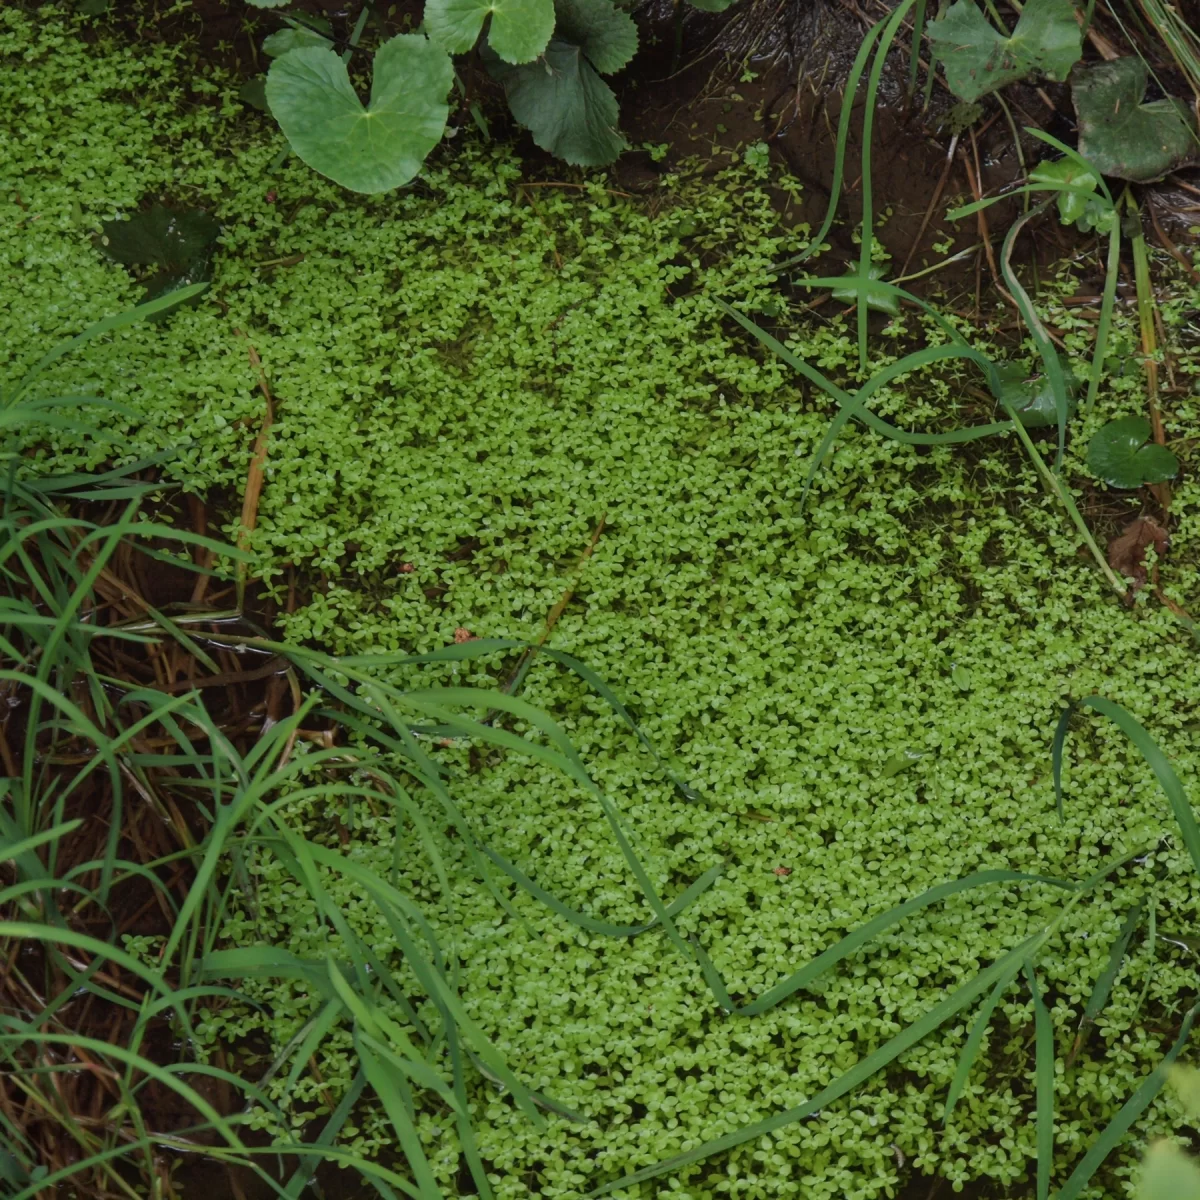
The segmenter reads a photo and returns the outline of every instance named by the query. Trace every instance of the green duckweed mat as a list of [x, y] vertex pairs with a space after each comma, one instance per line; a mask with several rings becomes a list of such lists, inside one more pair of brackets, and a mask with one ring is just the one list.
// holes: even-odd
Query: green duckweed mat
[[[1082, 719], [1067, 749], [1065, 822], [1056, 815], [1049, 760], [1054, 724], [1066, 699], [1097, 692], [1122, 703], [1151, 730], [1193, 792], [1200, 769], [1200, 649], [1153, 597], [1125, 609], [1108, 590], [1012, 439], [927, 453], [848, 428], [799, 512], [805, 470], [832, 411], [721, 317], [712, 298], [774, 315], [780, 298], [768, 265], [803, 246], [804, 229], [779, 230], [793, 191], [753, 157], [707, 177], [670, 176], [652, 197], [627, 197], [598, 176], [531, 188], [510, 148], [458, 138], [409, 190], [372, 200], [341, 192], [280, 152], [278, 131], [235, 101], [233, 81], [190, 72], [186, 48], [86, 46], [60, 16], [0, 13], [0, 366], [11, 376], [59, 337], [136, 301], [138, 286], [95, 247], [97, 225], [159, 195], [212, 210], [224, 225], [210, 298], [161, 324], [127, 329], [46, 380], [120, 401], [137, 416], [112, 426], [131, 456], [174, 448], [167, 475], [201, 494], [240, 496], [263, 406], [245, 344], [256, 346], [278, 402], [255, 544], [269, 585], [283, 587], [293, 564], [313, 593], [285, 623], [286, 635], [335, 653], [434, 648], [470, 634], [536, 639], [565, 588], [575, 589], [551, 642], [588, 662], [616, 689], [696, 792], [683, 797], [601, 699], [551, 662], [535, 662], [523, 694], [558, 717], [625, 820], [655, 883], [669, 899], [714, 865], [722, 876], [677, 922], [705, 948], [737, 998], [756, 996], [864, 920], [937, 883], [994, 866], [1081, 880], [1110, 858], [1145, 847], [1152, 857], [1118, 872], [1043, 956], [1041, 975], [1059, 1046], [1057, 1156], [1064, 1173], [1165, 1050], [1196, 986], [1196, 955], [1170, 937], [1195, 931], [1198, 895], [1152, 775], [1116, 730]], [[295, 822], [324, 837], [340, 822], [363, 863], [406, 862], [409, 889], [462, 961], [462, 998], [521, 1076], [588, 1120], [552, 1118], [540, 1134], [485, 1080], [471, 1094], [481, 1150], [500, 1198], [570, 1197], [807, 1098], [1057, 913], [1063, 893], [1037, 883], [966, 893], [911, 918], [810, 990], [759, 1018], [724, 1017], [699, 974], [658, 932], [631, 941], [586, 935], [522, 892], [507, 915], [461, 860], [449, 896], [389, 816], [303, 810]], [[1022, 1196], [1034, 1156], [1031, 1002], [1018, 986], [1007, 995], [948, 1132], [941, 1109], [970, 1018], [951, 1023], [851, 1097], [769, 1137], [621, 1195], [855, 1200], [896, 1195], [911, 1172], [993, 1181]], [[448, 748], [456, 796], [488, 843], [566, 904], [611, 922], [638, 923], [649, 916], [597, 805], [535, 762]], [[228, 936], [325, 952], [329, 936], [291, 880], [257, 867], [258, 914], [231, 916]], [[944, 366], [880, 394], [877, 411], [921, 429], [980, 420], [979, 380]], [[1063, 1070], [1084, 1005], [1130, 904], [1149, 889], [1159, 922], [1155, 943], [1138, 934], [1085, 1050]], [[317, 1007], [300, 988], [257, 984], [264, 1010], [221, 1009], [206, 1024], [214, 1041], [260, 1030], [282, 1047]], [[1119, 317], [1099, 409], [1074, 434], [1144, 406], [1132, 322]], [[1196, 485], [1184, 480], [1163, 583], [1180, 604], [1198, 604]], [[828, 373], [852, 378], [853, 340], [842, 317], [798, 317], [790, 345]], [[314, 1115], [350, 1083], [349, 1034], [336, 1034], [300, 1093]], [[430, 1105], [419, 1126], [447, 1194], [459, 1194], [460, 1158], [450, 1118]], [[1178, 352], [1168, 419], [1172, 437], [1197, 426], [1196, 357]], [[872, 337], [876, 366], [933, 332], [909, 315]], [[96, 466], [113, 448], [60, 441], [30, 449], [46, 462]], [[388, 1127], [368, 1110], [346, 1132], [350, 1144], [388, 1154]], [[506, 679], [512, 661], [441, 669], [440, 676], [480, 684]], [[1135, 1141], [1090, 1195], [1120, 1194], [1137, 1153]], [[1182, 295], [1163, 309], [1172, 330], [1192, 319], [1196, 299]], [[1136, 1128], [1139, 1138], [1171, 1124], [1165, 1098]], [[1093, 327], [1060, 312], [1070, 345], [1087, 347]], [[1099, 492], [1089, 512], [1123, 513], [1128, 502]], [[367, 927], [375, 947], [388, 952], [390, 931]], [[574, 573], [603, 516], [594, 552]]]

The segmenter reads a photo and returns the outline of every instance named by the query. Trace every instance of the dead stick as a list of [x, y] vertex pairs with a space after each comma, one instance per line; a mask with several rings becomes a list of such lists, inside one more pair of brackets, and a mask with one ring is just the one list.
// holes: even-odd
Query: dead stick
[[[259, 506], [264, 480], [264, 468], [267, 455], [269, 434], [274, 420], [274, 401], [257, 351], [246, 335], [238, 328], [235, 332], [246, 340], [250, 362], [256, 374], [258, 385], [266, 401], [264, 418], [255, 442], [244, 493], [239, 532], [237, 542], [238, 548], [245, 551], [249, 550], [249, 537], [256, 527]], [[247, 564], [242, 560], [237, 565], [237, 608], [243, 608], [247, 568]]]
[[[580, 573], [591, 556], [606, 525], [607, 512], [601, 517], [587, 546], [580, 557], [572, 573], [572, 577], [562, 595], [548, 614], [543, 631], [536, 644], [523, 651], [513, 672], [501, 689], [503, 694], [512, 694], [522, 681], [538, 650], [546, 644], [557, 622], [573, 597]], [[501, 710], [492, 710], [484, 719], [483, 724], [491, 724], [499, 714]]]

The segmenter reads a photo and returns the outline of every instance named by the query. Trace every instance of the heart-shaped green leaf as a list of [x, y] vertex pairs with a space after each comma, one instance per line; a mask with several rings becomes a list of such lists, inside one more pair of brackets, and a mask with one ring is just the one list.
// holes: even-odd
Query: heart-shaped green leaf
[[626, 145], [617, 127], [619, 113], [616, 98], [598, 74], [615, 72], [626, 64], [637, 48], [637, 30], [628, 14], [614, 8], [610, 0], [558, 0], [556, 33], [542, 57], [535, 62], [512, 67], [486, 48], [482, 54], [491, 74], [503, 84], [511, 111], [518, 122], [530, 130], [537, 145], [573, 165], [598, 166], [612, 162]]
[[279, 30], [265, 38], [262, 45], [263, 52], [270, 57], [277, 58], [296, 49], [315, 47], [323, 49], [331, 48], [329, 39], [316, 31], [293, 22], [291, 27]]
[[[872, 264], [868, 270], [869, 281], [865, 287], [867, 304], [869, 310], [895, 317], [900, 315], [899, 298], [885, 289], [873, 286], [874, 282], [883, 280], [887, 270], [882, 264]], [[832, 289], [832, 298], [839, 303], [857, 304], [858, 286], [849, 285], [845, 287]], [[845, 277], [849, 280], [858, 280], [857, 273], [851, 272]]]
[[1135, 488], [1145, 484], [1162, 483], [1175, 477], [1179, 465], [1176, 456], [1164, 447], [1149, 441], [1151, 430], [1150, 422], [1145, 417], [1136, 416], [1110, 421], [1094, 435], [1088, 447], [1087, 466], [1101, 479], [1113, 486], [1121, 488]]
[[555, 27], [554, 0], [427, 0], [424, 15], [425, 28], [433, 40], [451, 54], [464, 53], [473, 47], [487, 18], [491, 17], [487, 43], [503, 61], [512, 64], [529, 63], [546, 49]]
[[[1022, 425], [1027, 429], [1047, 428], [1058, 424], [1058, 412], [1056, 400], [1049, 376], [1044, 374], [1031, 376], [1030, 369], [1016, 363], [1002, 363], [997, 369], [1001, 385], [997, 398], [1007, 409], [1011, 408]], [[1067, 413], [1068, 420], [1075, 414], [1077, 403], [1077, 388], [1071, 372], [1063, 371], [1068, 386]]]
[[365, 110], [351, 84], [344, 62], [332, 49], [309, 47], [293, 50], [272, 62], [265, 92], [271, 110], [296, 154], [313, 169], [351, 190], [364, 193], [384, 192], [407, 183], [418, 173], [426, 156], [441, 141], [449, 111], [446, 98], [453, 80], [453, 68], [447, 53], [421, 35], [405, 34], [390, 39], [376, 52], [370, 102]]
[[636, 25], [628, 13], [616, 8], [611, 0], [557, 0], [555, 7], [556, 16], [555, 37], [578, 45], [591, 66], [602, 75], [612, 74], [622, 69], [632, 58], [639, 44]]
[[1081, 33], [1071, 0], [1028, 0], [1011, 37], [1004, 37], [990, 24], [973, 0], [959, 0], [929, 26], [929, 36], [943, 65], [952, 93], [969, 102], [1038, 71], [1056, 80], [1064, 80], [1081, 56]]
[[1186, 103], [1173, 97], [1142, 104], [1148, 77], [1145, 65], [1138, 57], [1126, 57], [1097, 65], [1077, 72], [1072, 82], [1072, 96], [1078, 119], [1079, 153], [1090, 161], [1102, 174], [1128, 180], [1142, 182], [1158, 179], [1198, 150], [1195, 121]]

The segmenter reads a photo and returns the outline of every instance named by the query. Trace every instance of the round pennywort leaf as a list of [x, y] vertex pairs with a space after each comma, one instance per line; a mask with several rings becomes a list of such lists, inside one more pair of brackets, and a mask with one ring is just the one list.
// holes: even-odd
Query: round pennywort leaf
[[1145, 484], [1162, 483], [1175, 477], [1179, 465], [1176, 456], [1164, 447], [1149, 441], [1151, 430], [1150, 423], [1146, 418], [1136, 416], [1114, 420], [1103, 427], [1092, 437], [1087, 454], [1087, 465], [1101, 479], [1113, 486], [1121, 488], [1135, 488]]
[[394, 36], [376, 52], [370, 102], [365, 109], [351, 84], [344, 62], [331, 48], [307, 47], [292, 50], [272, 62], [266, 86], [267, 101], [295, 153], [313, 169], [354, 192], [373, 193], [387, 191], [409, 182], [419, 171], [427, 155], [442, 138], [449, 110], [445, 99], [453, 81], [453, 68], [447, 53], [419, 34]]
[[1079, 152], [1103, 174], [1127, 180], [1144, 182], [1158, 179], [1195, 152], [1195, 121], [1186, 103], [1172, 96], [1143, 104], [1148, 78], [1147, 68], [1139, 58], [1132, 56], [1105, 62], [1077, 72], [1072, 81], [1072, 96], [1078, 118]]
[[545, 50], [555, 28], [555, 12], [553, 0], [427, 0], [424, 16], [425, 27], [435, 42], [452, 54], [468, 52], [474, 45], [486, 20], [490, 16], [487, 43], [504, 62], [515, 64], [530, 62]]

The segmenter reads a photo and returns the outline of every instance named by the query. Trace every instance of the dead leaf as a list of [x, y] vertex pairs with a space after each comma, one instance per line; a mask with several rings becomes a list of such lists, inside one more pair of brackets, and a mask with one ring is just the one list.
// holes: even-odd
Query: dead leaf
[[1147, 573], [1144, 562], [1147, 551], [1152, 546], [1158, 556], [1162, 556], [1168, 548], [1169, 538], [1166, 530], [1151, 518], [1139, 517], [1132, 521], [1120, 535], [1108, 543], [1108, 562], [1113, 569], [1134, 581], [1135, 586], [1140, 587], [1147, 582]]

